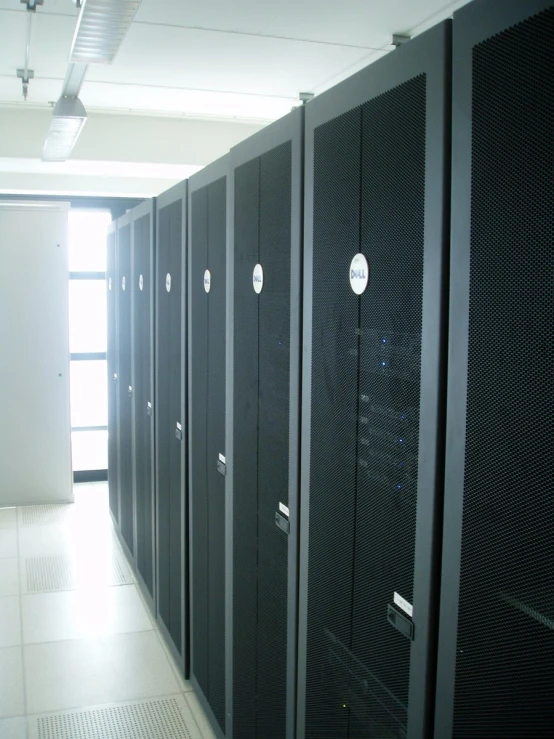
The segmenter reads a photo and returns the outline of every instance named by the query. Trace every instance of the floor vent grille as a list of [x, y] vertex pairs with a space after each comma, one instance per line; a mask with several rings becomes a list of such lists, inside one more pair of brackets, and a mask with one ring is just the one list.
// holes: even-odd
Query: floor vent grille
[[176, 699], [169, 698], [137, 702], [120, 706], [74, 711], [37, 718], [37, 739], [196, 739], [188, 727]]
[[72, 557], [66, 555], [26, 558], [25, 563], [25, 568], [27, 583], [27, 592], [35, 593], [79, 589], [90, 585], [109, 586], [130, 584], [133, 582], [114, 551], [110, 563], [103, 569], [91, 570], [79, 567], [79, 562]]
[[46, 505], [25, 506], [21, 508], [21, 526], [29, 526], [49, 524], [60, 524], [66, 522], [70, 513], [73, 508], [73, 504], [50, 504]]

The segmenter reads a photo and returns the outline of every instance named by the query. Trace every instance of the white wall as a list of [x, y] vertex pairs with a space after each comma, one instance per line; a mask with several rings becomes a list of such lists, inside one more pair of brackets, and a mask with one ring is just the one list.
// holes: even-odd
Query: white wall
[[36, 204], [25, 206], [0, 202], [0, 506], [73, 501], [72, 488], [69, 389], [67, 204]]
[[51, 111], [42, 109], [0, 107], [0, 193], [119, 195], [147, 197], [155, 196], [226, 153], [231, 148], [263, 127], [257, 124], [211, 120], [91, 113], [69, 161], [59, 164], [41, 162], [42, 147], [51, 121]]

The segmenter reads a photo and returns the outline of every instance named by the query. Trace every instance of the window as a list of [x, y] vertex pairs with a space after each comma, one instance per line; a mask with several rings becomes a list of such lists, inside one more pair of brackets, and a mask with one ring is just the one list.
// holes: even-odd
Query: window
[[106, 234], [108, 225], [111, 221], [111, 212], [104, 210], [86, 210], [72, 209], [69, 214], [69, 326], [71, 361], [70, 383], [71, 391], [72, 455], [74, 473], [80, 473], [79, 479], [95, 479], [97, 474], [107, 470], [107, 365], [106, 360], [107, 342], [106, 297]]

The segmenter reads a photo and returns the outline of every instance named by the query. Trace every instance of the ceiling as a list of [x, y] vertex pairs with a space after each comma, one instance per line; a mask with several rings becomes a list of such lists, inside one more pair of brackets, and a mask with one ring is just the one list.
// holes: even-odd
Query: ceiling
[[[88, 111], [155, 116], [173, 116], [266, 123], [288, 113], [302, 91], [318, 93], [389, 52], [392, 33], [416, 34], [448, 15], [469, 0], [279, 0], [275, 3], [262, 0], [144, 0], [112, 66], [90, 66], [80, 96]], [[16, 69], [24, 65], [27, 13], [20, 0], [0, 0], [0, 106], [27, 108], [45, 107], [59, 98], [78, 12], [71, 0], [46, 0], [33, 16], [30, 64], [36, 78], [30, 82], [28, 101], [23, 102], [21, 83], [16, 77]]]

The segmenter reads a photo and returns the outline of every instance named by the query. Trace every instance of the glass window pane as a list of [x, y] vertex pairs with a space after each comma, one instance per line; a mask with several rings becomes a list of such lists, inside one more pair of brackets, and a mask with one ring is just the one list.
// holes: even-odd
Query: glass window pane
[[71, 361], [70, 391], [71, 399], [71, 423], [73, 427], [107, 426], [107, 362], [103, 360], [93, 360], [89, 361]]
[[69, 270], [73, 272], [82, 271], [105, 272], [107, 263], [107, 228], [112, 219], [110, 211], [76, 210], [71, 209], [69, 213]]
[[106, 280], [69, 280], [69, 313], [70, 353], [84, 353], [107, 352], [107, 317]]
[[104, 470], [108, 468], [108, 431], [77, 431], [72, 433], [72, 453], [73, 471], [98, 470]]

